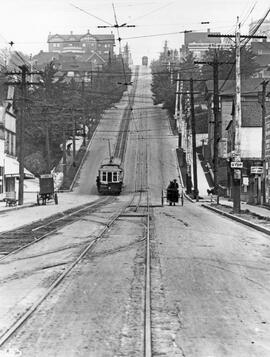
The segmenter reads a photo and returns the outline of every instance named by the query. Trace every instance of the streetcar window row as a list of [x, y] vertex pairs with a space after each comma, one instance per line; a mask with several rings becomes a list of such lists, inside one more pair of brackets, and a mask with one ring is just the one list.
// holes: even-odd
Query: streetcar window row
[[118, 172], [109, 172], [105, 171], [107, 172], [101, 172], [101, 180], [104, 182], [118, 182], [120, 179], [120, 173]]

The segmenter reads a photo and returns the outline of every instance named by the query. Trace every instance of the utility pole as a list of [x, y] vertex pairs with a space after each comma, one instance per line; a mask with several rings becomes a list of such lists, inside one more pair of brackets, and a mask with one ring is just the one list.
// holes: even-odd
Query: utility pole
[[21, 83], [20, 87], [21, 91], [21, 99], [19, 115], [19, 151], [18, 155], [19, 161], [19, 184], [18, 203], [19, 205], [23, 205], [24, 197], [24, 134], [25, 120], [25, 116], [26, 110], [25, 112], [26, 92], [26, 74], [28, 69], [25, 65], [18, 67], [22, 69], [21, 76]]
[[75, 160], [76, 154], [76, 120], [74, 114], [74, 110], [73, 105], [71, 110], [72, 116], [72, 138], [73, 154], [73, 165], [75, 168], [76, 164]]
[[190, 80], [190, 103], [191, 121], [192, 141], [192, 148], [193, 168], [193, 177], [194, 193], [194, 197], [198, 202], [199, 196], [198, 198], [199, 193], [198, 189], [197, 172], [197, 165], [196, 146], [196, 129], [195, 120], [194, 101], [193, 81], [192, 77]]
[[236, 55], [235, 64], [236, 75], [235, 86], [235, 104], [234, 127], [235, 138], [234, 145], [234, 153], [233, 162], [231, 162], [232, 174], [232, 183], [233, 205], [233, 209], [234, 213], [241, 213], [241, 200], [240, 202], [241, 194], [241, 168], [243, 167], [243, 163], [241, 160], [241, 123], [242, 119], [241, 106], [241, 83], [240, 62], [241, 38], [251, 39], [252, 38], [266, 38], [266, 36], [257, 36], [253, 35], [241, 36], [240, 31], [240, 26], [239, 17], [237, 17], [237, 22], [236, 33], [233, 35], [219, 35], [209, 34], [208, 37], [220, 37], [235, 38], [235, 44]]
[[[188, 163], [187, 172], [187, 193], [191, 193], [189, 188], [190, 188], [190, 176], [189, 153], [190, 147], [189, 138], [189, 133], [191, 128], [192, 146], [192, 158], [193, 164], [192, 162], [193, 172], [193, 181], [194, 197], [198, 202], [199, 196], [198, 184], [197, 171], [197, 166], [196, 143], [196, 126], [195, 119], [194, 98], [194, 94], [201, 94], [201, 92], [195, 92], [193, 87], [194, 81], [204, 81], [206, 80], [195, 79], [192, 78], [188, 79], [176, 79], [181, 83], [186, 81], [189, 82], [190, 89], [186, 92], [176, 92], [176, 94], [188, 94], [190, 98], [190, 123], [187, 119], [186, 128], [186, 139], [187, 143], [186, 147], [187, 157], [187, 165]], [[182, 89], [182, 85], [179, 88]]]
[[67, 173], [67, 159], [66, 142], [66, 136], [65, 129], [66, 131], [66, 127], [64, 124], [62, 131], [62, 139], [63, 145], [62, 143], [63, 147], [62, 146], [63, 154], [62, 163], [63, 165], [63, 177], [65, 180]]
[[218, 194], [218, 152], [219, 130], [219, 89], [219, 71], [218, 69], [220, 64], [228, 63], [226, 62], [220, 62], [218, 61], [218, 57], [217, 50], [215, 50], [214, 58], [213, 61], [194, 61], [195, 64], [207, 64], [213, 67], [213, 102], [214, 106], [213, 110], [214, 114], [214, 129], [213, 152], [213, 162], [214, 184], [214, 189], [216, 194]]
[[265, 185], [266, 179], [266, 164], [265, 159], [266, 129], [266, 124], [265, 120], [266, 116], [266, 89], [269, 82], [269, 80], [265, 80], [261, 83], [262, 87], [261, 107], [262, 109], [262, 139], [261, 156], [263, 167], [262, 186], [262, 192], [263, 202], [265, 205], [266, 201], [266, 189]]
[[86, 144], [86, 110], [85, 97], [84, 93], [85, 95], [85, 82], [83, 77], [82, 82], [82, 92], [81, 92], [83, 103], [83, 146], [87, 145]]
[[7, 72], [6, 75], [21, 75], [21, 82], [12, 82], [6, 84], [19, 85], [21, 94], [18, 117], [18, 138], [19, 148], [18, 152], [19, 170], [19, 181], [18, 202], [19, 205], [23, 205], [24, 199], [24, 143], [25, 139], [24, 137], [25, 125], [26, 107], [27, 91], [26, 89], [27, 85], [32, 85], [37, 84], [39, 85], [40, 83], [27, 82], [26, 79], [27, 75], [40, 74], [40, 72], [29, 72], [27, 64], [22, 64], [24, 65], [18, 66], [21, 70], [21, 72]]
[[46, 124], [46, 132], [45, 137], [46, 145], [47, 161], [46, 159], [47, 165], [47, 172], [50, 172], [51, 162], [50, 145], [50, 134], [49, 121], [47, 113], [47, 108], [45, 108], [44, 112], [44, 116]]
[[[237, 17], [237, 28], [235, 36], [236, 60], [236, 78], [235, 83], [236, 81], [235, 96], [235, 119], [234, 123], [235, 139], [235, 154], [234, 161], [241, 162], [241, 138], [240, 134], [242, 118], [241, 103], [241, 84], [240, 61], [240, 39], [241, 41], [239, 17]], [[235, 213], [241, 213], [241, 170], [238, 168], [234, 169], [232, 183], [233, 181], [233, 207]]]
[[180, 110], [179, 105], [180, 97], [179, 99], [180, 93], [180, 83], [179, 78], [180, 80], [180, 76], [179, 71], [177, 74], [176, 89], [175, 110], [175, 115], [174, 113], [175, 122], [175, 126], [178, 132], [178, 146], [180, 149], [181, 145], [181, 139], [180, 141], [181, 129], [179, 120], [180, 118]]

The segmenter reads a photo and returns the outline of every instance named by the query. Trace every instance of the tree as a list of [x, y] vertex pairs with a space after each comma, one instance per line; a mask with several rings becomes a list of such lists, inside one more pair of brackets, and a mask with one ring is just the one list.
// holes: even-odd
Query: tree
[[154, 100], [154, 104], [163, 104], [163, 108], [167, 108], [172, 115], [174, 113], [175, 99], [176, 83], [171, 76], [169, 69], [165, 67], [163, 61], [160, 60], [156, 61], [152, 61], [151, 68], [153, 76], [153, 80], [151, 86], [153, 94]]
[[[102, 112], [120, 99], [127, 87], [119, 82], [130, 81], [131, 76], [131, 72], [129, 68], [125, 66], [125, 76], [123, 76], [123, 67], [122, 62], [118, 59], [112, 59], [109, 64], [92, 75], [91, 82], [82, 83], [82, 78], [77, 79], [76, 77], [60, 76], [52, 61], [45, 67], [44, 72], [40, 75], [41, 85], [28, 87], [27, 110], [28, 115], [25, 120], [25, 144], [26, 142], [25, 154], [27, 163], [32, 162], [33, 154], [40, 152], [46, 160], [47, 165], [45, 170], [43, 164], [41, 165], [43, 170], [48, 171], [58, 162], [63, 153], [61, 149], [66, 139], [73, 136], [76, 131], [76, 125], [90, 125], [89, 117], [99, 119]], [[34, 169], [37, 165], [31, 164]]]
[[[214, 56], [216, 50], [218, 57], [218, 61], [223, 63], [219, 67], [219, 79], [225, 80], [226, 79], [235, 79], [235, 47], [231, 47], [230, 49], [221, 49], [217, 50], [213, 49], [208, 50], [202, 60], [203, 61], [213, 61]], [[241, 64], [240, 62], [241, 70], [241, 78], [244, 79], [251, 77], [254, 73], [259, 67], [254, 58], [254, 55], [252, 51], [244, 46], [241, 49]], [[208, 65], [203, 65], [201, 68], [203, 78], [211, 79], [213, 76], [213, 72], [212, 68]]]

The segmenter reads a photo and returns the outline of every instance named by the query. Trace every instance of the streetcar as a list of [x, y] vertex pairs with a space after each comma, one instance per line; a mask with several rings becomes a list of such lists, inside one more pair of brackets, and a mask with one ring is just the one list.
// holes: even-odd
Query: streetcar
[[122, 189], [124, 172], [121, 166], [121, 159], [116, 157], [116, 158], [112, 157], [105, 160], [101, 163], [96, 180], [97, 189], [99, 194], [115, 195], [119, 195]]
[[147, 56], [143, 56], [142, 59], [142, 65], [147, 66], [148, 64], [148, 57]]

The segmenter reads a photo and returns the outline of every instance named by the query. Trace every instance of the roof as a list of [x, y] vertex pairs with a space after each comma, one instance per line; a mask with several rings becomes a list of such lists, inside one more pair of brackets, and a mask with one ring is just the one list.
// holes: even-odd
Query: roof
[[261, 105], [257, 102], [242, 102], [241, 104], [242, 118], [242, 127], [261, 127], [262, 125], [262, 117], [261, 110], [262, 112]]
[[92, 67], [92, 66], [91, 62], [78, 62], [74, 61], [72, 62], [66, 62], [62, 63], [61, 67], [61, 71], [69, 71], [80, 72], [84, 72], [91, 71]]
[[93, 53], [89, 56], [88, 61], [91, 61], [92, 63], [93, 59], [93, 58], [97, 58], [101, 62], [105, 63], [105, 61], [103, 57], [101, 56], [96, 52]]
[[209, 34], [213, 35], [214, 34], [219, 34], [221, 33], [206, 31], [208, 32], [186, 32], [184, 37], [184, 41], [185, 45], [187, 45], [191, 43], [221, 43], [221, 38], [215, 37], [208, 37]]
[[251, 45], [251, 51], [257, 53], [255, 52], [262, 51], [264, 53], [270, 53], [270, 42], [265, 41], [261, 42], [255, 41], [257, 42], [252, 42]]
[[[253, 101], [242, 101], [241, 104], [242, 121], [241, 126], [244, 127], [261, 127], [262, 125], [262, 110], [261, 105], [259, 102]], [[270, 102], [266, 102], [266, 112], [270, 112]], [[228, 130], [229, 126], [228, 124], [227, 128]], [[233, 107], [233, 102], [232, 105]]]
[[70, 42], [68, 41], [75, 42], [79, 42], [83, 41], [84, 37], [92, 37], [97, 41], [107, 41], [111, 42], [112, 40], [114, 43], [114, 34], [90, 34], [89, 30], [86, 34], [72, 34], [74, 33], [66, 34], [49, 34], [47, 42], [50, 43], [48, 42], [53, 42], [53, 39], [57, 39], [58, 38], [64, 42]]
[[[4, 173], [5, 177], [19, 177], [19, 162], [14, 158], [7, 156], [6, 156], [4, 160], [5, 160], [4, 167]], [[24, 168], [24, 178], [35, 178], [35, 177], [31, 172]]]
[[110, 159], [111, 158], [106, 158], [102, 161], [101, 166], [111, 166], [109, 165], [115, 166], [113, 165], [120, 166], [121, 164], [121, 159], [117, 157], [113, 157]]
[[258, 63], [260, 66], [261, 67], [268, 67], [266, 66], [270, 65], [270, 51], [269, 54], [256, 55], [254, 58], [257, 64]]
[[59, 60], [59, 53], [53, 52], [48, 52], [40, 51], [37, 55], [33, 56], [33, 60], [35, 60], [39, 63], [37, 64], [46, 64], [52, 61], [53, 60]]
[[[262, 78], [249, 78], [251, 79], [246, 79], [241, 81], [241, 93], [242, 95], [251, 96], [258, 95], [258, 92], [261, 92], [262, 88], [261, 84], [263, 80]], [[234, 96], [235, 94], [235, 80], [219, 80], [219, 95], [222, 96]], [[206, 82], [206, 89], [207, 93], [212, 93], [213, 91], [213, 82], [214, 81], [210, 80]]]

